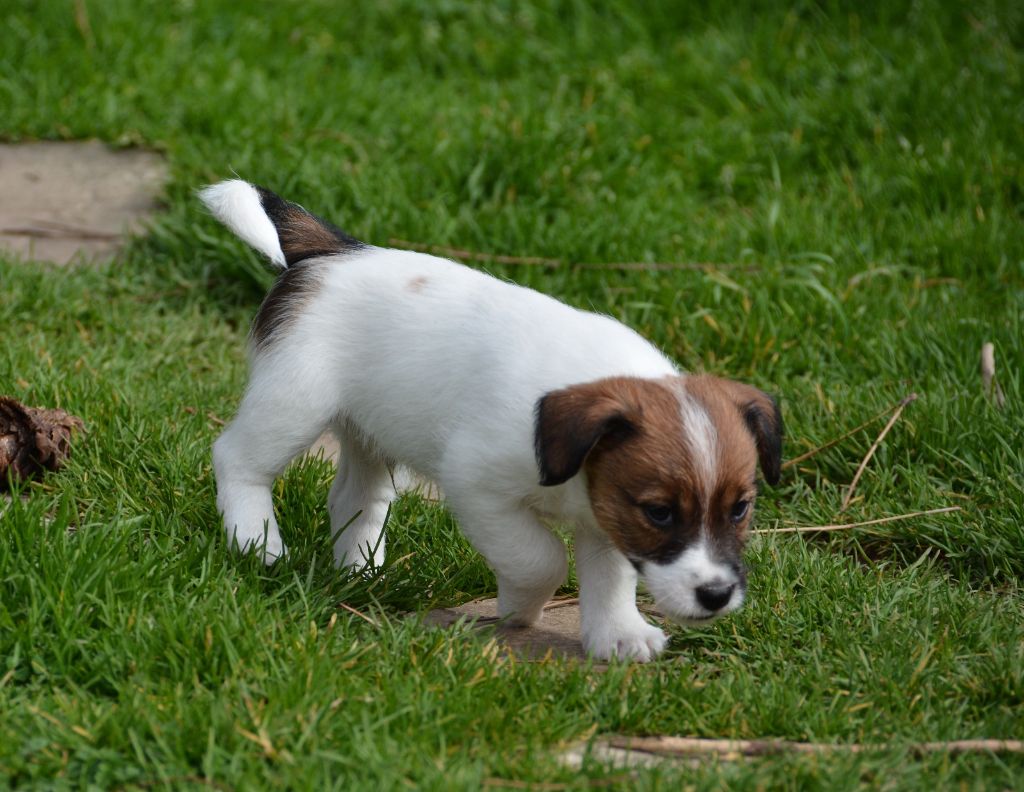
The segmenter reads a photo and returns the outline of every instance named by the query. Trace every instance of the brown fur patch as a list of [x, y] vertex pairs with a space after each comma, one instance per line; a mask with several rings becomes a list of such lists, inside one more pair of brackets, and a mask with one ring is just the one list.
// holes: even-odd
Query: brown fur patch
[[[738, 389], [750, 387], [708, 375], [696, 375], [685, 378], [682, 386], [706, 411], [716, 432], [716, 446], [717, 458], [714, 465], [716, 475], [706, 496], [708, 512], [706, 519], [712, 546], [726, 556], [736, 551], [745, 541], [753, 512], [756, 495], [756, 471], [758, 459], [756, 442], [745, 421], [737, 397]], [[732, 508], [741, 500], [749, 503], [747, 514], [736, 524], [731, 519]]]
[[364, 247], [363, 243], [351, 237], [327, 221], [261, 187], [257, 187], [262, 207], [275, 227], [288, 267], [310, 258], [332, 255]]
[[535, 444], [542, 485], [551, 486], [563, 483], [577, 474], [585, 459], [598, 443], [602, 442], [606, 445], [631, 434], [642, 409], [640, 399], [629, 398], [636, 395], [636, 384], [642, 381], [625, 378], [613, 378], [579, 385], [546, 394], [537, 402]]
[[423, 276], [418, 276], [409, 280], [406, 286], [407, 290], [414, 293], [421, 293], [429, 280]]
[[[621, 394], [639, 406], [633, 412], [634, 434], [616, 446], [597, 446], [585, 465], [591, 505], [598, 520], [621, 551], [634, 560], [671, 560], [696, 539], [702, 518], [702, 497], [698, 487], [699, 477], [685, 434], [677, 395], [667, 385], [643, 380], [631, 380], [627, 386], [615, 385]], [[645, 513], [645, 508], [651, 506], [667, 507], [672, 513], [671, 524], [663, 527], [654, 525]]]
[[[576, 474], [581, 467], [586, 473], [591, 505], [597, 520], [623, 553], [635, 561], [670, 562], [698, 538], [702, 524], [709, 532], [714, 554], [740, 569], [739, 557], [753, 513], [758, 447], [743, 412], [754, 388], [711, 377], [695, 376], [654, 381], [634, 378], [610, 378], [549, 393], [538, 403], [537, 452], [544, 484], [558, 484]], [[713, 460], [694, 460], [679, 399], [689, 397], [705, 410], [715, 435]], [[671, 524], [656, 525], [647, 513], [647, 507], [662, 507], [671, 511]], [[744, 501], [750, 505], [740, 519], [734, 519], [734, 509]], [[709, 481], [705, 470], [713, 472]]]
[[747, 429], [754, 438], [758, 457], [765, 480], [770, 484], [776, 484], [780, 477], [783, 427], [781, 413], [775, 400], [763, 391], [746, 384], [707, 375], [694, 375], [686, 379], [687, 390], [708, 406], [715, 405], [720, 414], [724, 405], [731, 404], [740, 414]]

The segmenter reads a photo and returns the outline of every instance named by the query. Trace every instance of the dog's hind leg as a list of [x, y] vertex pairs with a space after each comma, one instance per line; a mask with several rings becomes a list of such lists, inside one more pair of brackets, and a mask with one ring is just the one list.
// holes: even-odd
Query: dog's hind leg
[[294, 457], [309, 447], [331, 421], [337, 406], [314, 388], [297, 391], [294, 383], [304, 381], [293, 372], [285, 372], [258, 359], [254, 360], [252, 377], [236, 416], [213, 445], [213, 456], [218, 510], [222, 514], [229, 543], [241, 551], [259, 551], [268, 565], [286, 553], [273, 510], [271, 489], [274, 480]]
[[334, 427], [341, 446], [337, 473], [329, 494], [328, 502], [336, 566], [360, 571], [369, 564], [378, 567], [383, 565], [385, 553], [384, 525], [390, 504], [396, 494], [387, 463], [356, 431], [352, 431], [342, 423]]
[[461, 492], [446, 482], [442, 482], [449, 503], [457, 517], [462, 531], [473, 545], [486, 559], [495, 572], [498, 586], [498, 616], [507, 619], [510, 625], [529, 626], [539, 621], [545, 605], [565, 580], [567, 572], [566, 546], [552, 531], [540, 523], [530, 510], [518, 504], [502, 505], [501, 499], [481, 498], [477, 492]]

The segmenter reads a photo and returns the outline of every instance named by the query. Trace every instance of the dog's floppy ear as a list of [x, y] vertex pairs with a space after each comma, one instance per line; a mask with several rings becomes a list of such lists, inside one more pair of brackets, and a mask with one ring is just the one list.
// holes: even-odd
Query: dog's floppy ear
[[535, 412], [535, 449], [542, 486], [555, 486], [563, 483], [578, 473], [588, 455], [598, 443], [624, 438], [634, 432], [639, 418], [639, 407], [633, 405], [615, 379], [586, 383], [547, 393], [538, 400]]
[[778, 484], [781, 473], [783, 428], [782, 415], [775, 399], [763, 391], [746, 384], [723, 380], [748, 429], [754, 437], [762, 473], [766, 482], [772, 485]]

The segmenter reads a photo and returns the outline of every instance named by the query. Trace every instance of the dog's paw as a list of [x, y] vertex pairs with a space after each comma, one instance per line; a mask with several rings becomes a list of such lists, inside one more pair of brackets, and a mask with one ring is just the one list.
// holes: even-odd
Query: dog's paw
[[498, 575], [497, 615], [509, 627], [528, 627], [536, 625], [542, 618], [545, 606], [554, 592], [554, 587], [550, 585], [531, 587], [514, 586]]
[[669, 640], [662, 630], [639, 618], [626, 625], [613, 623], [602, 625], [598, 629], [584, 632], [583, 637], [583, 645], [587, 653], [596, 659], [607, 660], [614, 658], [639, 662], [649, 662], [658, 656], [665, 648]]
[[371, 579], [379, 569], [383, 568], [385, 561], [385, 554], [383, 546], [383, 542], [379, 542], [377, 548], [372, 550], [366, 547], [348, 549], [337, 546], [335, 548], [335, 567], [341, 572], [351, 575], [361, 575]]
[[502, 599], [500, 588], [499, 593], [497, 609], [498, 616], [507, 627], [530, 627], [539, 623], [543, 614], [543, 607], [547, 600], [546, 598], [538, 604], [537, 601], [527, 602], [510, 602]]
[[275, 542], [268, 541], [260, 550], [263, 562], [268, 567], [272, 565], [277, 561], [287, 556], [289, 552], [281, 539], [277, 538]]
[[234, 549], [242, 554], [255, 553], [262, 561], [268, 567], [287, 555], [288, 551], [279, 534], [273, 535], [261, 533], [255, 536], [247, 538], [243, 537], [239, 531], [228, 538]]

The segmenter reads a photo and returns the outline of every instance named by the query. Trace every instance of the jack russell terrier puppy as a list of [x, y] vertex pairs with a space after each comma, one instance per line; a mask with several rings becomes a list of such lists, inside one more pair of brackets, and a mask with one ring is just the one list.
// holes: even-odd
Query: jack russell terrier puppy
[[230, 180], [202, 189], [200, 199], [226, 226], [283, 270], [256, 315], [251, 332], [251, 376], [237, 415], [212, 447], [218, 503], [230, 543], [260, 553], [267, 564], [286, 553], [272, 507], [271, 485], [289, 461], [329, 429], [339, 438], [342, 455], [328, 501], [337, 566], [357, 569], [384, 562], [383, 526], [394, 490], [388, 468], [400, 464], [439, 484], [465, 535], [496, 572], [499, 616], [514, 624], [531, 626], [567, 575], [566, 548], [546, 522], [566, 523], [574, 527], [583, 645], [593, 657], [650, 661], [665, 648], [667, 636], [639, 613], [635, 598], [639, 576], [664, 614], [681, 623], [702, 623], [741, 607], [747, 582], [741, 554], [752, 518], [758, 461], [766, 481], [775, 484], [780, 476], [782, 421], [774, 399], [750, 386], [710, 376], [681, 373], [658, 349], [625, 325], [438, 257], [363, 244], [297, 205], [241, 180]]

